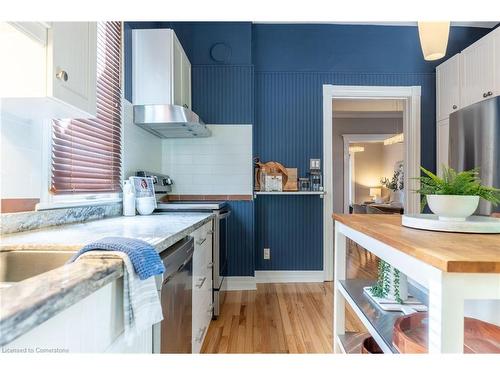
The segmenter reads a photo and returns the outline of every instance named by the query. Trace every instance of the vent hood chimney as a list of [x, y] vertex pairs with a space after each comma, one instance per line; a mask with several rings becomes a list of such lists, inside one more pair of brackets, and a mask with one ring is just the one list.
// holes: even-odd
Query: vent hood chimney
[[173, 30], [169, 29], [137, 29], [132, 31], [132, 60], [133, 71], [132, 75], [134, 114], [134, 123], [153, 134], [161, 138], [209, 137], [211, 133], [199, 116], [191, 110], [191, 65], [184, 51]]

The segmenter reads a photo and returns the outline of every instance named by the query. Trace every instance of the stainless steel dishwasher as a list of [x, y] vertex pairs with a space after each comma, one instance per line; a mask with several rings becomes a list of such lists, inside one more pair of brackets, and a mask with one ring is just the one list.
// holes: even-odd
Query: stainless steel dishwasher
[[160, 255], [165, 267], [165, 271], [163, 275], [157, 277], [156, 281], [160, 296], [163, 315], [164, 319], [153, 327], [153, 353], [192, 353], [192, 260], [194, 248], [194, 242], [193, 238], [188, 236], [164, 251]]

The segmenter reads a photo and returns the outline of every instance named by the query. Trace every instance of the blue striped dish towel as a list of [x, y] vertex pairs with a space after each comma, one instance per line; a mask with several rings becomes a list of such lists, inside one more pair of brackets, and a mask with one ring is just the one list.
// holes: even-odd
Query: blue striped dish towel
[[133, 344], [136, 337], [140, 337], [146, 330], [163, 320], [163, 314], [154, 276], [144, 280], [140, 280], [129, 258], [125, 253], [117, 251], [101, 251], [97, 250], [87, 252], [81, 255], [79, 259], [87, 257], [92, 258], [118, 258], [122, 260], [124, 264], [123, 285], [123, 308], [125, 341], [129, 345]]
[[140, 280], [144, 280], [155, 275], [162, 274], [165, 270], [163, 263], [156, 249], [148, 243], [142, 240], [124, 237], [106, 237], [88, 244], [81, 249], [72, 257], [68, 263], [73, 262], [84, 253], [95, 250], [102, 251], [111, 251], [122, 252], [126, 254], [130, 260], [136, 273]]

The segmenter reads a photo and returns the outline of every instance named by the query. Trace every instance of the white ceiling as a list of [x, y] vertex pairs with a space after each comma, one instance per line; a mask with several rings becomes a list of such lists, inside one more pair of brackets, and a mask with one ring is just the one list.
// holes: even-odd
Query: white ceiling
[[[363, 22], [351, 21], [349, 22], [253, 22], [256, 23], [269, 24], [273, 23], [282, 24], [330, 24], [353, 25], [365, 25], [388, 26], [408, 26], [417, 27], [417, 21], [385, 22]], [[491, 28], [497, 25], [500, 21], [451, 21], [451, 26], [477, 27], [484, 28]]]

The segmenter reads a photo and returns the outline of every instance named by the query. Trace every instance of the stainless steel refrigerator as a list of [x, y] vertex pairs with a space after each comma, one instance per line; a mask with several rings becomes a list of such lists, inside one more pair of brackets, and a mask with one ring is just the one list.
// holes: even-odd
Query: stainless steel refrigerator
[[[450, 114], [449, 135], [449, 166], [458, 171], [468, 170], [480, 166], [480, 177], [483, 184], [500, 188], [500, 97], [494, 97], [469, 106]], [[489, 215], [493, 212], [500, 212], [500, 206], [495, 207], [490, 203], [482, 200], [475, 214], [484, 215]]]

